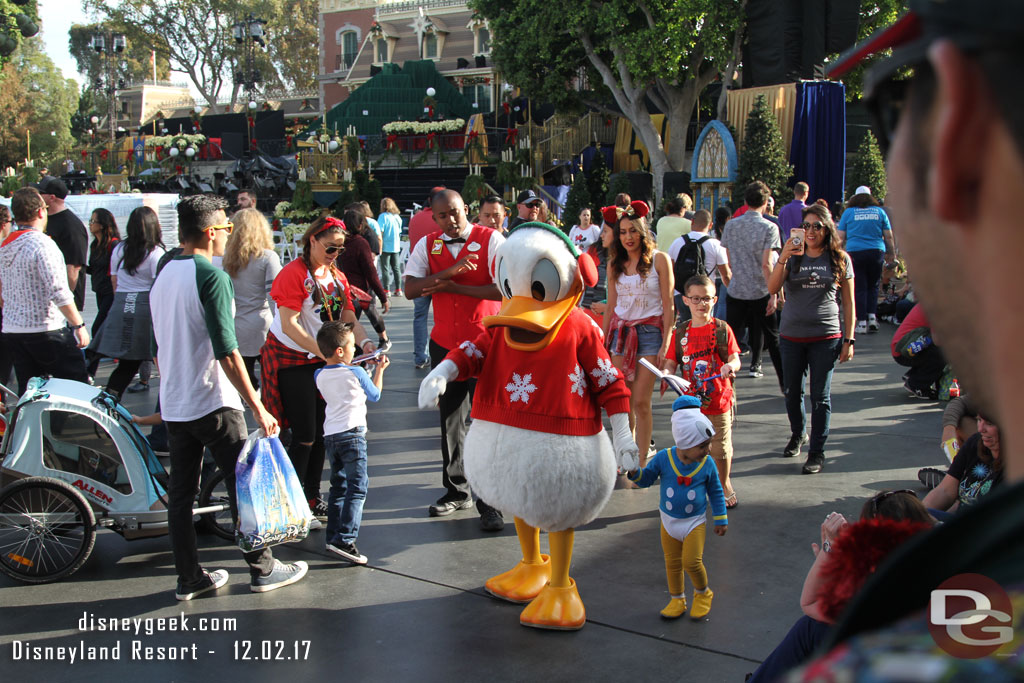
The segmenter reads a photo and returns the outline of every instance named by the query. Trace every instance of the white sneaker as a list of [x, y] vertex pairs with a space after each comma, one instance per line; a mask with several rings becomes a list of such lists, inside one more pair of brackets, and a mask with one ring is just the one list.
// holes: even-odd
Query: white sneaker
[[879, 331], [879, 324], [875, 314], [868, 314], [867, 326], [870, 331]]
[[317, 530], [323, 528], [323, 524], [321, 521], [314, 517], [311, 521], [309, 528], [311, 530]]
[[858, 334], [863, 334], [867, 333], [868, 326], [866, 321], [858, 321], [855, 328], [855, 332]]

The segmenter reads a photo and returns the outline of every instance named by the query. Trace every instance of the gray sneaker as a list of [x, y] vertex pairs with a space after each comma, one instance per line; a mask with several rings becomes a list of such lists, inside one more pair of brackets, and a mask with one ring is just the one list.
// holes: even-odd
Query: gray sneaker
[[258, 576], [251, 578], [251, 592], [268, 592], [296, 582], [303, 578], [309, 569], [306, 562], [300, 561], [290, 564], [285, 564], [275, 559], [275, 565], [271, 573], [265, 576]]
[[206, 592], [218, 589], [227, 583], [230, 574], [225, 570], [217, 570], [212, 572], [204, 571], [204, 576], [197, 585], [191, 586], [185, 586], [179, 581], [177, 587], [175, 596], [178, 601], [188, 601]]

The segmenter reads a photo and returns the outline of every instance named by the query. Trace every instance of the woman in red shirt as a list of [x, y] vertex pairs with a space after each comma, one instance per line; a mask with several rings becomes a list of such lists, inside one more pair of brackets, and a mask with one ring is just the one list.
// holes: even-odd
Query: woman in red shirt
[[319, 522], [326, 522], [327, 506], [320, 489], [325, 456], [323, 434], [325, 404], [315, 384], [314, 373], [325, 363], [316, 341], [316, 335], [324, 321], [332, 320], [353, 323], [357, 343], [364, 352], [373, 350], [374, 345], [356, 318], [347, 278], [335, 265], [335, 259], [345, 245], [345, 230], [343, 222], [333, 217], [322, 217], [313, 223], [301, 239], [302, 255], [287, 264], [274, 280], [270, 293], [278, 308], [261, 352], [261, 390], [263, 402], [283, 428], [291, 426], [292, 434], [289, 455], [314, 515]]

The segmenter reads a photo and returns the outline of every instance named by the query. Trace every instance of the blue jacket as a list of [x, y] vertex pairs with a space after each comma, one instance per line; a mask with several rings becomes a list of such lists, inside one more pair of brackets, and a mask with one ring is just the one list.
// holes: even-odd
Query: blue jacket
[[[641, 487], [649, 487], [661, 478], [661, 497], [659, 508], [668, 515], [677, 518], [704, 517], [709, 499], [712, 507], [714, 525], [728, 525], [724, 493], [714, 461], [709, 455], [696, 463], [688, 465], [683, 463], [676, 454], [676, 447], [661, 450], [647, 463], [646, 467], [629, 478]], [[689, 483], [683, 481], [686, 476], [690, 478]]]

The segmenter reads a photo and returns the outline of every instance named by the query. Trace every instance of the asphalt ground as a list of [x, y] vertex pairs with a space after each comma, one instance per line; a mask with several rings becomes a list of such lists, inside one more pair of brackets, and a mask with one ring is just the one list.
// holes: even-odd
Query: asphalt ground
[[[938, 448], [942, 404], [909, 399], [887, 349], [894, 327], [859, 337], [854, 361], [836, 369], [832, 393], [832, 428], [824, 472], [815, 476], [800, 475], [802, 460], [780, 457], [789, 434], [782, 398], [767, 357], [765, 378], [739, 377], [733, 482], [741, 504], [730, 512], [727, 536], [708, 535], [704, 557], [715, 598], [708, 618], [665, 621], [658, 614], [668, 600], [659, 536], [658, 489], [617, 490], [597, 520], [577, 530], [572, 571], [587, 609], [588, 623], [578, 632], [540, 631], [519, 626], [519, 606], [493, 599], [483, 589], [483, 581], [515, 564], [520, 553], [511, 520], [502, 533], [482, 533], [473, 509], [442, 518], [428, 518], [427, 507], [441, 495], [438, 415], [416, 408], [417, 388], [427, 371], [414, 369], [411, 350], [411, 302], [400, 300], [386, 319], [395, 346], [382, 400], [369, 409], [369, 490], [358, 544], [370, 565], [357, 568], [324, 553], [323, 531], [314, 531], [302, 542], [274, 547], [277, 558], [309, 562], [309, 576], [295, 585], [263, 595], [249, 592], [247, 569], [237, 548], [208, 535], [199, 537], [204, 567], [228, 569], [232, 577], [225, 588], [185, 604], [174, 600], [175, 572], [167, 538], [126, 541], [112, 531], [100, 531], [90, 559], [75, 575], [59, 583], [32, 586], [0, 577], [0, 663], [5, 681], [78, 681], [101, 677], [159, 681], [402, 680], [727, 680], [740, 681], [766, 657], [800, 615], [799, 595], [823, 518], [833, 510], [855, 519], [864, 501], [882, 489], [918, 488], [916, 469], [945, 463]], [[117, 647], [118, 660], [57, 662], [58, 650], [26, 650], [26, 644], [44, 648]], [[655, 402], [655, 440], [670, 444], [670, 396]], [[151, 389], [124, 400], [133, 413], [149, 413], [155, 407], [158, 377]], [[131, 632], [91, 630], [89, 618], [130, 619]], [[185, 617], [189, 631], [167, 631]], [[113, 365], [104, 363], [98, 379], [103, 380]], [[26, 660], [25, 651], [50, 657]]]

